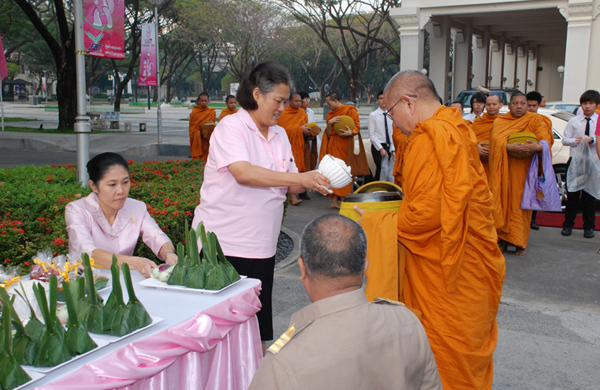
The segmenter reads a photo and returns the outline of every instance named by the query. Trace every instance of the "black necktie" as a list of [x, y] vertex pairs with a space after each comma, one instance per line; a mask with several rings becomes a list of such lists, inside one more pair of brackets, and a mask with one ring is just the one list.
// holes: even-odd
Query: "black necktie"
[[[390, 144], [390, 139], [388, 129], [387, 118], [387, 114], [385, 113], [383, 113], [384, 117], [385, 133], [386, 139], [386, 143], [388, 146], [389, 148]], [[588, 128], [589, 126], [589, 121], [588, 123]]]
[[585, 117], [586, 122], [585, 135], [589, 137], [590, 133], [590, 122], [591, 118], [587, 117]]

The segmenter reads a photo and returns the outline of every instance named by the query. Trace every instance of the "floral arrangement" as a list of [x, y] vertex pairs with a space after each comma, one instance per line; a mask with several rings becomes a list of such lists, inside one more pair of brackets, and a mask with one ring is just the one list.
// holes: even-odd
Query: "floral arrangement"
[[[90, 188], [83, 188], [77, 181], [75, 164], [38, 167], [28, 166], [0, 169], [0, 264], [7, 266], [22, 265], [24, 272], [28, 272], [38, 251], [43, 248], [51, 248], [54, 255], [68, 252], [68, 238], [64, 217], [64, 211], [66, 204], [89, 194]], [[195, 207], [200, 202], [199, 191], [203, 181], [204, 164], [198, 161], [182, 160], [164, 162], [152, 161], [137, 163], [130, 161], [131, 186], [130, 197], [145, 202], [149, 212], [173, 242], [181, 241], [185, 236], [185, 222], [191, 220]], [[155, 255], [144, 245], [138, 245], [134, 255], [153, 259]]]

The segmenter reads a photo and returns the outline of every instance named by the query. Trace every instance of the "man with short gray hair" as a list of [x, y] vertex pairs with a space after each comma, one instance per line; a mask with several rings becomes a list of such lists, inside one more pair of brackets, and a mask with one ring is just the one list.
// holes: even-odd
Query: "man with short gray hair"
[[343, 216], [328, 214], [316, 219], [307, 225], [301, 236], [301, 256], [298, 260], [301, 272], [301, 279], [312, 303], [292, 316], [290, 328], [270, 347], [251, 384], [249, 389], [442, 389], [436, 364], [425, 332], [417, 317], [401, 303], [380, 299], [371, 304], [367, 299], [362, 286], [366, 262], [366, 234], [358, 224]]

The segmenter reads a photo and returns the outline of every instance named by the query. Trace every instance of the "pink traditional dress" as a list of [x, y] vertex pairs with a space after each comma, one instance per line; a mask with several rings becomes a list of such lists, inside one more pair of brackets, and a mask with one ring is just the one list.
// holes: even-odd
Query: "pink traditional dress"
[[74, 256], [79, 256], [85, 252], [91, 256], [94, 249], [101, 249], [114, 254], [133, 255], [140, 233], [143, 241], [158, 257], [161, 247], [170, 240], [148, 213], [145, 203], [128, 197], [123, 208], [118, 211], [117, 216], [112, 226], [108, 222], [101, 208], [96, 194], [92, 192], [89, 196], [67, 204], [65, 211], [65, 217], [69, 239], [69, 253]]

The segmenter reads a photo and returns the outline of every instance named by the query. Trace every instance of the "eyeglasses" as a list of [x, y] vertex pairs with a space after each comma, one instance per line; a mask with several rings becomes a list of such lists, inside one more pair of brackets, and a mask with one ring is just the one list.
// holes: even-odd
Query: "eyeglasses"
[[417, 98], [417, 95], [411, 94], [405, 94], [391, 107], [386, 111], [385, 112], [385, 113], [389, 118], [393, 120], [393, 115], [391, 112], [395, 106], [399, 104], [403, 99], [403, 96], [409, 96], [407, 97]]

